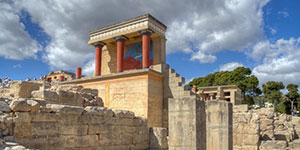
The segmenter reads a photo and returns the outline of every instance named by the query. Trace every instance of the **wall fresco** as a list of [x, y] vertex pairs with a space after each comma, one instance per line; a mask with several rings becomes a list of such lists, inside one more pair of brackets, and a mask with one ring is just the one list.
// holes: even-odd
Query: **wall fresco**
[[[124, 70], [128, 70], [141, 69], [142, 67], [142, 42], [137, 42], [132, 44], [126, 45], [124, 55], [123, 64], [123, 68]], [[151, 39], [150, 44], [150, 65], [154, 64], [153, 63], [153, 42]]]

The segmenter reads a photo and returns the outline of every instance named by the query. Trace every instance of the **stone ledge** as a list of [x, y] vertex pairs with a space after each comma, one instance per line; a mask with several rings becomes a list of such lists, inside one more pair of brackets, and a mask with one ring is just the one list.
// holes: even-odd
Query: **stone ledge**
[[163, 78], [163, 74], [161, 74], [161, 73], [151, 69], [137, 69], [139, 70], [134, 70], [126, 71], [118, 73], [113, 73], [111, 74], [98, 76], [84, 77], [80, 79], [77, 79], [69, 81], [60, 82], [59, 84], [76, 84], [85, 82], [98, 81], [102, 81], [110, 79], [118, 79], [126, 77], [142, 75], [148, 74], [153, 75], [158, 77]]

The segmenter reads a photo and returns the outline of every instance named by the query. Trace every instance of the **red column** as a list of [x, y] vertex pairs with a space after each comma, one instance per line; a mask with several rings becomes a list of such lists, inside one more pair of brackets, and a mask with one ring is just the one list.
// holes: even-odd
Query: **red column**
[[76, 79], [80, 79], [82, 75], [81, 76], [82, 72], [82, 69], [79, 67], [77, 67], [76, 70]]
[[101, 75], [101, 64], [102, 50], [103, 44], [100, 44], [98, 43], [94, 45], [95, 47], [95, 74], [96, 76]]
[[59, 76], [59, 81], [64, 81], [64, 76], [60, 75], [62, 76]]
[[210, 100], [213, 100], [214, 99], [214, 95], [215, 94], [211, 93], [208, 95], [210, 96]]
[[117, 72], [122, 72], [123, 70], [123, 65], [124, 49], [124, 43], [125, 39], [121, 38], [118, 38], [117, 41]]
[[147, 31], [143, 31], [145, 32], [142, 32], [142, 52], [143, 68], [149, 68], [150, 64], [150, 46], [151, 32]]

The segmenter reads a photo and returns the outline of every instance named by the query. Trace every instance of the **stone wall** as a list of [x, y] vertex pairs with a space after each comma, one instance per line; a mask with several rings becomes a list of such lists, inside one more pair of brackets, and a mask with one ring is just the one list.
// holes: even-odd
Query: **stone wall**
[[137, 116], [141, 116], [147, 118], [149, 127], [162, 127], [162, 117], [163, 83], [163, 75], [153, 70], [147, 69], [128, 71], [116, 74], [104, 76], [83, 78], [79, 80], [74, 80], [70, 82], [61, 83], [66, 85], [71, 84], [75, 84], [86, 88], [97, 89], [98, 91], [98, 96], [102, 98], [104, 103], [104, 106], [112, 109], [116, 109], [133, 111]]
[[[232, 142], [232, 112], [232, 103], [222, 100], [210, 100], [205, 102], [206, 104], [206, 111], [205, 109], [206, 115], [206, 141], [207, 149], [210, 150], [232, 150], [233, 147]], [[203, 124], [198, 124], [201, 125]]]
[[228, 102], [224, 101], [213, 100], [209, 101], [201, 101], [196, 99], [184, 98], [169, 99], [169, 150], [232, 150], [232, 104]]
[[169, 150], [200, 150], [198, 149], [205, 150], [206, 148], [206, 127], [205, 106], [205, 102], [194, 99], [184, 98], [180, 98], [176, 99], [169, 99]]
[[256, 110], [248, 110], [248, 105], [241, 105], [239, 106], [234, 106], [233, 121], [233, 146], [235, 150], [247, 150], [251, 149], [256, 150], [287, 150], [285, 149], [294, 150], [300, 150], [299, 141], [299, 117], [276, 113], [273, 108], [264, 108]]
[[241, 105], [239, 106], [233, 106], [233, 148], [236, 150], [256, 150], [258, 149], [260, 134], [260, 124], [259, 115], [254, 113], [246, 113], [244, 112], [248, 112], [248, 106], [246, 105]]
[[41, 84], [33, 83], [33, 82], [15, 81], [11, 81], [10, 83], [10, 87], [8, 88], [0, 88], [0, 96], [6, 96], [11, 97], [18, 98], [22, 97], [27, 98], [31, 97], [31, 92], [34, 90], [38, 90], [41, 86]]
[[[31, 94], [36, 98], [28, 98], [0, 97], [0, 125], [1, 129], [0, 136], [0, 150], [4, 147], [18, 149], [25, 149], [24, 147], [33, 149], [50, 150], [77, 150], [81, 149], [94, 150], [143, 150], [149, 148], [149, 130], [147, 126], [147, 119], [138, 117], [131, 111], [117, 110], [110, 109], [103, 107], [101, 103], [87, 103], [92, 100], [88, 100], [84, 93], [90, 95], [96, 94], [94, 90], [73, 86], [68, 87], [60, 87], [59, 92], [52, 90], [57, 88], [34, 91]], [[37, 97], [41, 91], [47, 92], [40, 97]], [[83, 99], [83, 103], [79, 104], [77, 99]], [[67, 100], [69, 105], [63, 105]], [[67, 92], [66, 97], [62, 96]], [[74, 105], [71, 104], [74, 98]]]

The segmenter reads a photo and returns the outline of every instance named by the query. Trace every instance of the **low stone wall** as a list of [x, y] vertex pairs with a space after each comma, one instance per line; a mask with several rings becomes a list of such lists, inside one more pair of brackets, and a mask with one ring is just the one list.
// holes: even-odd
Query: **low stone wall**
[[169, 99], [169, 150], [210, 150], [232, 150], [232, 104], [225, 101], [217, 100], [205, 101], [201, 101], [196, 99], [184, 98], [176, 98], [172, 99]]
[[260, 122], [258, 114], [252, 113], [245, 113], [248, 112], [248, 106], [246, 105], [240, 105], [242, 106], [235, 105], [233, 108], [234, 113], [233, 114], [233, 148], [236, 150], [256, 150], [258, 149], [260, 134]]
[[177, 99], [169, 99], [169, 150], [191, 150], [206, 149], [206, 131], [205, 102], [194, 99], [184, 98], [179, 98]]
[[[232, 103], [222, 100], [211, 100], [204, 102], [206, 103], [205, 107], [206, 119], [206, 140], [207, 150], [232, 150], [233, 147], [232, 142], [232, 118]], [[204, 125], [200, 124], [198, 125], [202, 126]]]
[[149, 132], [147, 126], [147, 122], [141, 118], [135, 117], [133, 112], [127, 111], [113, 110], [97, 106], [89, 106], [85, 108], [77, 106], [62, 105], [54, 104], [47, 104], [46, 106], [38, 107], [40, 104], [36, 101], [31, 99], [23, 100], [13, 100], [10, 105], [12, 112], [1, 115], [2, 132], [0, 136], [6, 136], [13, 135], [19, 143], [29, 148], [46, 150], [61, 149], [78, 149], [82, 148], [87, 149], [113, 149], [124, 150], [135, 149], [140, 150], [149, 148]]
[[239, 105], [234, 107], [233, 112], [233, 146], [235, 150], [247, 150], [251, 149], [256, 150], [287, 150], [285, 149], [294, 150], [300, 150], [299, 139], [299, 125], [300, 117], [299, 117], [276, 113], [273, 108], [264, 108], [256, 110], [248, 110], [248, 105]]
[[15, 81], [11, 81], [10, 84], [9, 88], [0, 88], [0, 96], [12, 97], [17, 98], [30, 98], [31, 96], [31, 92], [35, 90], [39, 90], [39, 88], [43, 85], [41, 84], [33, 83], [33, 82]]
[[[97, 99], [94, 95], [95, 91], [78, 87], [69, 86], [57, 88], [43, 89], [32, 92], [31, 98], [0, 97], [0, 149], [9, 149], [11, 148], [20, 150], [25, 148], [47, 150], [77, 150], [81, 149], [92, 150], [142, 150], [149, 149], [149, 130], [147, 126], [147, 120], [136, 116], [132, 111], [115, 110], [102, 107], [101, 99]], [[66, 103], [70, 105], [61, 105]]]

